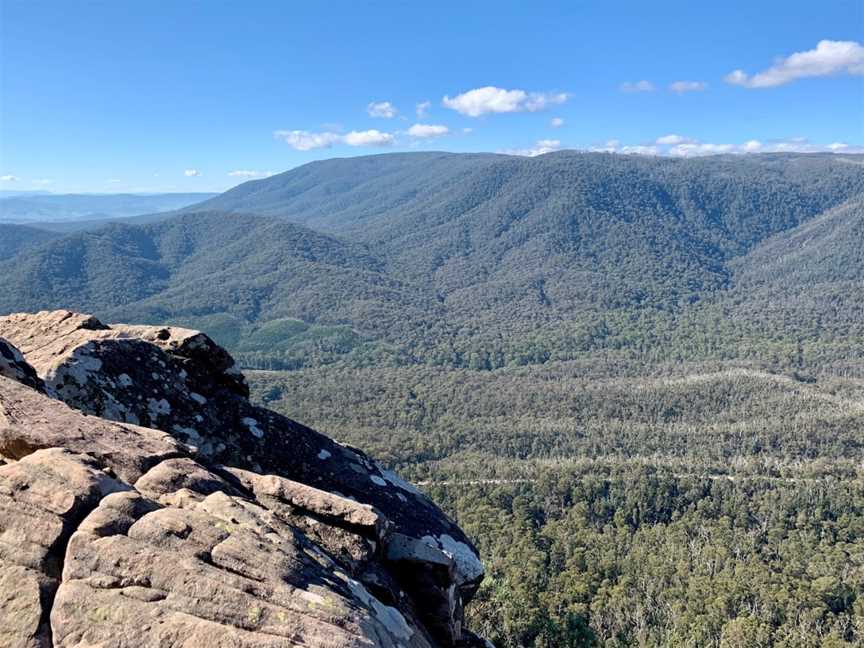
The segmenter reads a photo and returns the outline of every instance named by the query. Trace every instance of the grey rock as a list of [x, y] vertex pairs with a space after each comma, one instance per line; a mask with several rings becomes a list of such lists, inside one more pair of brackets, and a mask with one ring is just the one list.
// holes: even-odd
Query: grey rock
[[[200, 332], [170, 327], [104, 325], [93, 317], [62, 311], [0, 317], [0, 335], [20, 349], [0, 378], [0, 505], [13, 510], [35, 497], [42, 509], [28, 531], [26, 518], [0, 519], [0, 542], [0, 615], [0, 645], [29, 646], [201, 646], [476, 646], [475, 637], [463, 628], [464, 609], [483, 577], [483, 567], [471, 542], [425, 495], [367, 457], [285, 417], [249, 403], [246, 383], [230, 355]], [[13, 580], [23, 585], [8, 595]], [[64, 470], [72, 481], [60, 486]]]

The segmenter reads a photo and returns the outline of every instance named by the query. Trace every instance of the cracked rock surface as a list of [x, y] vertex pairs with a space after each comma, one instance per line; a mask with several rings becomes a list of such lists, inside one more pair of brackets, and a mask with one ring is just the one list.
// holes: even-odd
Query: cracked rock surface
[[476, 550], [461, 530], [420, 492], [361, 453], [282, 416], [249, 403], [247, 384], [228, 353], [200, 332], [170, 327], [106, 325], [89, 315], [56, 311], [0, 317], [0, 645], [13, 647], [230, 646], [382, 647], [485, 646], [484, 642], [463, 628], [463, 611], [484, 576]]

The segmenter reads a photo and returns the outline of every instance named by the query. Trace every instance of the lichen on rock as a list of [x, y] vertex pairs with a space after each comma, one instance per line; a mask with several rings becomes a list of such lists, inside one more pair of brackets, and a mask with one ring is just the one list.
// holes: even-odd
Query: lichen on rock
[[463, 613], [484, 575], [471, 540], [423, 494], [361, 453], [248, 400], [248, 387], [230, 355], [201, 332], [169, 327], [106, 325], [89, 315], [54, 311], [0, 317], [0, 552], [0, 645], [45, 647], [198, 645], [229, 646], [391, 647], [480, 646], [484, 643], [463, 627]]

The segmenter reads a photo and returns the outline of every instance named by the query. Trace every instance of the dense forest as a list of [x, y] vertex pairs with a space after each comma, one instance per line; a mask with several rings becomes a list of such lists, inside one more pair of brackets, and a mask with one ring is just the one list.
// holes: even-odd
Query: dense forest
[[186, 210], [59, 236], [20, 230], [0, 251], [0, 312], [63, 307], [93, 312], [104, 320], [175, 324], [204, 329], [239, 358], [256, 400], [371, 454], [416, 482], [475, 538], [490, 572], [470, 612], [472, 627], [501, 647], [835, 647], [864, 645], [864, 245], [864, 161], [861, 156], [780, 154], [679, 159], [559, 152], [530, 159], [500, 155], [398, 154], [316, 162], [264, 180], [250, 182]]
[[371, 452], [415, 481], [453, 516], [477, 542], [490, 573], [470, 611], [472, 625], [502, 648], [568, 646], [852, 647], [864, 644], [864, 382], [828, 373], [772, 372], [721, 363], [640, 365], [566, 362], [488, 371], [411, 368], [383, 369], [327, 368], [285, 372], [249, 372], [255, 398]]

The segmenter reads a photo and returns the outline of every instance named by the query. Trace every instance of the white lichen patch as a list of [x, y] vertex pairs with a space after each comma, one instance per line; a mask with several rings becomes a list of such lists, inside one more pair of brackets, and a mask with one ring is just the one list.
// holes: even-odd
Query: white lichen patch
[[385, 605], [376, 598], [358, 581], [346, 576], [340, 571], [335, 574], [346, 582], [353, 596], [371, 611], [376, 619], [386, 630], [390, 635], [398, 641], [409, 641], [414, 632], [397, 608]]
[[207, 403], [207, 399], [203, 396], [195, 392], [190, 392], [190, 397], [198, 403], [202, 405], [206, 404]]
[[320, 460], [325, 460], [331, 457], [332, 456], [330, 452], [325, 449], [321, 449], [316, 457]]
[[177, 425], [172, 426], [172, 431], [175, 433], [186, 437], [189, 442], [196, 445], [201, 442], [201, 437], [195, 428], [188, 427], [184, 427]]
[[485, 570], [477, 554], [466, 544], [456, 540], [448, 534], [442, 534], [438, 539], [441, 549], [454, 560], [456, 567], [457, 582], [461, 583], [473, 581], [483, 576]]
[[375, 465], [389, 483], [405, 491], [416, 495], [425, 497], [423, 493], [413, 485], [403, 479], [393, 471], [385, 469], [379, 464]]
[[91, 342], [74, 350], [65, 364], [58, 368], [56, 379], [52, 381], [56, 384], [58, 379], [67, 384], [70, 378], [78, 385], [83, 386], [88, 382], [92, 374], [100, 371], [102, 367], [102, 361], [89, 355], [89, 351], [93, 349]]
[[164, 398], [157, 400], [151, 397], [148, 401], [148, 413], [152, 421], [163, 415], [167, 415], [171, 413], [171, 407], [169, 402]]
[[134, 382], [131, 377], [127, 374], [123, 373], [117, 377], [117, 381], [121, 387], [127, 388], [133, 385]]
[[243, 424], [247, 426], [254, 437], [261, 439], [264, 435], [264, 431], [258, 427], [259, 423], [256, 419], [249, 417], [244, 417], [242, 420]]

